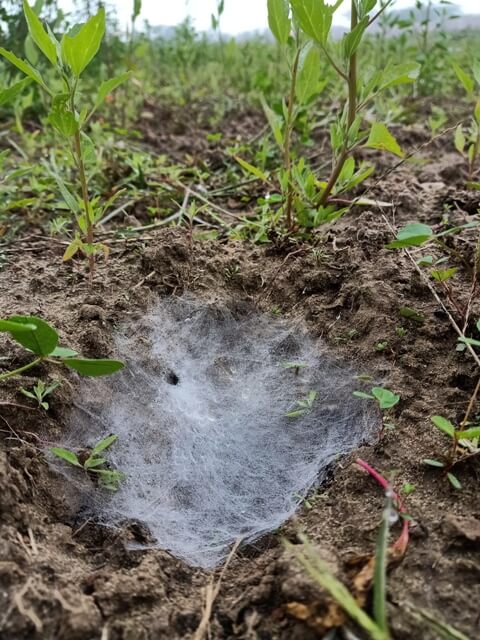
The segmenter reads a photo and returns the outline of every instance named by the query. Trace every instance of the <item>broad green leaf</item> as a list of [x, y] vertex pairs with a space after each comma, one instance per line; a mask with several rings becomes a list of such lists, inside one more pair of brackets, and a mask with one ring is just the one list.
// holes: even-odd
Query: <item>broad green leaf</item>
[[480, 340], [478, 340], [470, 338], [464, 337], [462, 337], [457, 340], [460, 342], [471, 346], [475, 346], [480, 347]]
[[457, 63], [453, 62], [452, 65], [454, 70], [457, 77], [460, 81], [468, 94], [472, 94], [474, 89], [474, 79], [461, 68]]
[[381, 85], [378, 89], [382, 91], [402, 84], [406, 84], [414, 82], [418, 78], [421, 68], [419, 64], [415, 63], [404, 63], [396, 65], [388, 64], [381, 75]]
[[266, 183], [268, 180], [267, 175], [262, 171], [241, 158], [237, 156], [234, 156], [235, 160], [247, 171]]
[[462, 485], [458, 479], [454, 474], [448, 472], [447, 477], [448, 479], [451, 484], [455, 489], [460, 490], [462, 489]]
[[401, 307], [399, 312], [401, 316], [407, 319], [412, 320], [420, 324], [424, 323], [425, 317], [420, 313], [416, 310], [409, 307]]
[[464, 152], [466, 141], [465, 135], [463, 130], [463, 126], [460, 124], [455, 128], [454, 140], [454, 144], [456, 149], [459, 153], [463, 154]]
[[434, 459], [424, 459], [423, 462], [426, 465], [438, 468], [444, 468], [445, 466], [445, 464], [444, 463]]
[[310, 98], [319, 92], [323, 85], [320, 82], [321, 69], [320, 54], [316, 46], [310, 46], [306, 52], [302, 57], [300, 63], [296, 86], [296, 94], [298, 102], [302, 105], [308, 102]]
[[329, 5], [323, 0], [290, 0], [294, 16], [301, 29], [309, 36], [322, 45], [326, 45], [332, 24], [333, 15], [336, 10], [343, 0], [337, 0], [336, 5]]
[[18, 322], [14, 322], [10, 320], [0, 320], [0, 332], [28, 332], [36, 330], [36, 325], [32, 323], [26, 324]]
[[133, 7], [132, 18], [132, 22], [135, 22], [139, 15], [140, 15], [142, 7], [142, 0], [134, 0]]
[[289, 15], [289, 4], [288, 0], [267, 0], [268, 14], [268, 22], [270, 30], [278, 42], [283, 45], [287, 43], [290, 33], [291, 27], [291, 23]]
[[103, 7], [92, 17], [78, 29], [72, 29], [69, 34], [64, 35], [61, 42], [62, 56], [65, 63], [69, 65], [75, 76], [79, 77], [84, 70], [92, 60], [98, 51], [105, 32], [105, 11]]
[[27, 331], [21, 330], [10, 331], [12, 338], [27, 349], [40, 356], [46, 356], [52, 353], [56, 347], [58, 342], [58, 332], [46, 322], [34, 316], [11, 316], [8, 320], [12, 322], [36, 327]]
[[449, 421], [441, 416], [436, 415], [431, 417], [431, 420], [434, 425], [450, 437], [453, 438], [455, 434], [455, 428], [453, 424]]
[[64, 105], [56, 107], [49, 113], [48, 120], [57, 131], [62, 135], [67, 138], [74, 136], [79, 131], [79, 126], [74, 114], [65, 107]]
[[76, 454], [66, 449], [56, 447], [49, 450], [56, 456], [68, 462], [73, 465], [78, 467], [82, 467]]
[[31, 78], [26, 78], [22, 80], [7, 88], [0, 91], [0, 106], [2, 106], [6, 103], [12, 102], [24, 89], [27, 86], [31, 83]]
[[92, 456], [97, 454], [111, 446], [114, 442], [118, 440], [118, 436], [114, 434], [112, 434], [105, 438], [95, 445], [92, 451]]
[[373, 395], [377, 400], [379, 404], [381, 410], [390, 408], [396, 405], [400, 400], [400, 396], [395, 394], [391, 391], [387, 389], [380, 387], [375, 387], [371, 389]]
[[116, 360], [100, 359], [90, 359], [66, 358], [61, 360], [65, 365], [73, 369], [82, 375], [93, 377], [95, 377], [112, 374], [124, 368], [124, 363]]
[[404, 153], [395, 138], [384, 124], [376, 122], [374, 122], [371, 129], [369, 137], [364, 147], [387, 151], [392, 153], [399, 157], [404, 157]]
[[113, 78], [103, 82], [100, 86], [96, 97], [94, 107], [94, 111], [100, 107], [105, 100], [108, 95], [127, 80], [128, 80], [131, 75], [130, 71]]
[[407, 225], [398, 231], [395, 241], [385, 246], [390, 249], [396, 249], [420, 246], [429, 240], [431, 240], [434, 234], [431, 227], [422, 223], [413, 223]]
[[64, 358], [74, 357], [79, 354], [78, 353], [77, 351], [67, 348], [63, 347], [56, 347], [54, 351], [49, 354], [53, 357]]
[[39, 72], [35, 69], [26, 61], [19, 58], [14, 54], [0, 47], [0, 55], [7, 59], [7, 60], [21, 71], [27, 76], [39, 84], [45, 90], [49, 93], [51, 93]]
[[56, 66], [57, 62], [57, 53], [55, 44], [50, 38], [50, 37], [44, 28], [40, 20], [26, 0], [23, 3], [23, 8], [30, 35], [34, 42], [51, 63], [52, 65]]
[[480, 438], [480, 427], [475, 427], [461, 431], [460, 430], [455, 432], [455, 436], [460, 440], [462, 439], [471, 440], [476, 438]]

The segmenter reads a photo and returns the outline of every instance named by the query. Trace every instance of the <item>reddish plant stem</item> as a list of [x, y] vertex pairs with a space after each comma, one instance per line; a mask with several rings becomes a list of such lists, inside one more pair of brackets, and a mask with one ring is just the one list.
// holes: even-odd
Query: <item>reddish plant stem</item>
[[[375, 479], [385, 491], [391, 491], [395, 502], [395, 507], [399, 514], [407, 514], [406, 509], [398, 493], [393, 490], [390, 483], [377, 471], [370, 465], [362, 459], [358, 459], [354, 462]], [[397, 540], [392, 547], [392, 550], [398, 551], [402, 557], [405, 553], [409, 540], [409, 529], [410, 521], [404, 518], [403, 519], [402, 532]]]

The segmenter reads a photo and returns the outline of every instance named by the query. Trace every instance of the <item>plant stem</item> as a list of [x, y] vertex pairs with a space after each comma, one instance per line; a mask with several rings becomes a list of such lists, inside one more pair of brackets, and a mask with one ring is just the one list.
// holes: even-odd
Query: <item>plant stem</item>
[[44, 358], [40, 357], [33, 361], [19, 368], [9, 372], [0, 375], [0, 381], [2, 381], [20, 374], [32, 368], [42, 362]]
[[[90, 202], [88, 189], [88, 185], [82, 151], [80, 129], [74, 134], [74, 159], [78, 169], [85, 212], [86, 228], [87, 228], [86, 239], [88, 245], [93, 245], [94, 239], [94, 229], [93, 224], [90, 218]], [[88, 252], [88, 260], [90, 281], [92, 280], [94, 272], [95, 264], [94, 253]], [[71, 92], [70, 105], [72, 113], [75, 113], [75, 94], [77, 85], [76, 82]]]
[[286, 125], [285, 129], [284, 152], [284, 166], [287, 182], [287, 196], [285, 208], [287, 229], [291, 231], [293, 227], [292, 212], [293, 200], [292, 171], [291, 144], [292, 132], [293, 134], [295, 95], [301, 49], [299, 41], [299, 33], [297, 29], [296, 38], [296, 51], [292, 69], [291, 78]]
[[[350, 55], [347, 81], [348, 87], [348, 107], [347, 124], [343, 144], [326, 186], [321, 195], [319, 202], [319, 206], [325, 206], [332, 192], [351, 151], [349, 148], [348, 137], [349, 131], [355, 120], [357, 111], [357, 55], [356, 51]], [[351, 22], [350, 33], [354, 30], [358, 23], [358, 18], [356, 0], [351, 0]]]

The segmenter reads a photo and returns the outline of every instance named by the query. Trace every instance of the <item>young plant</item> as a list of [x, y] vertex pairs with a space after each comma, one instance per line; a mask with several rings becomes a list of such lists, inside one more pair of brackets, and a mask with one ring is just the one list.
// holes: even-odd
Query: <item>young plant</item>
[[312, 390], [307, 395], [304, 399], [299, 400], [295, 402], [294, 408], [285, 414], [286, 417], [292, 418], [296, 418], [301, 417], [305, 415], [311, 411], [314, 403], [317, 397], [317, 392]]
[[424, 464], [433, 467], [443, 469], [451, 485], [457, 490], [462, 488], [461, 483], [457, 477], [452, 471], [453, 467], [469, 458], [480, 454], [480, 426], [474, 426], [466, 428], [465, 420], [458, 429], [448, 420], [442, 416], [436, 415], [431, 418], [432, 424], [449, 438], [451, 444], [449, 454], [441, 460], [435, 459], [424, 459]]
[[473, 64], [471, 73], [467, 72], [454, 62], [453, 67], [457, 77], [465, 89], [469, 98], [473, 98], [476, 92], [475, 104], [469, 127], [466, 130], [463, 125], [459, 124], [455, 131], [454, 141], [456, 150], [467, 159], [468, 165], [468, 179], [467, 186], [480, 190], [480, 182], [476, 181], [478, 178], [478, 169], [477, 165], [480, 152], [480, 99], [479, 95], [480, 75], [480, 61]]
[[117, 436], [112, 434], [98, 442], [90, 451], [82, 452], [78, 455], [67, 449], [55, 447], [50, 449], [53, 454], [73, 466], [83, 469], [88, 475], [96, 480], [101, 487], [113, 491], [117, 491], [125, 477], [123, 473], [117, 470], [112, 470], [108, 461], [102, 454], [107, 449], [118, 440]]
[[400, 396], [395, 394], [388, 389], [380, 387], [373, 387], [370, 394], [360, 391], [356, 391], [352, 394], [358, 398], [377, 400], [380, 410], [386, 410], [393, 407], [400, 401]]
[[108, 249], [105, 245], [94, 242], [94, 228], [101, 220], [116, 196], [101, 205], [98, 198], [91, 198], [87, 179], [86, 164], [86, 157], [93, 154], [95, 148], [93, 143], [86, 133], [87, 126], [94, 114], [109, 94], [129, 77], [129, 73], [114, 77], [100, 84], [97, 94], [91, 106], [79, 104], [81, 96], [80, 89], [82, 75], [99, 50], [105, 31], [105, 12], [102, 8], [83, 25], [77, 25], [62, 37], [60, 42], [47, 25], [46, 29], [28, 2], [24, 0], [23, 7], [30, 37], [52, 66], [62, 87], [61, 92], [57, 92], [57, 84], [53, 82], [48, 84], [37, 67], [0, 46], [0, 54], [40, 87], [48, 97], [50, 108], [48, 120], [55, 130], [69, 145], [78, 176], [79, 186], [79, 195], [75, 195], [70, 192], [61, 178], [56, 176], [60, 192], [66, 204], [75, 217], [79, 231], [64, 253], [64, 260], [69, 260], [80, 250], [88, 259], [90, 277], [94, 273], [95, 254], [102, 252], [108, 256]]
[[[283, 197], [283, 210], [287, 229], [291, 232], [296, 225], [313, 227], [336, 219], [348, 210], [349, 205], [359, 201], [350, 202], [338, 196], [357, 187], [373, 172], [374, 166], [356, 162], [355, 152], [362, 147], [387, 151], [403, 158], [403, 151], [384, 123], [375, 121], [365, 128], [365, 115], [379, 94], [399, 85], [414, 82], [420, 68], [415, 64], [387, 64], [385, 68], [371, 72], [358, 66], [358, 53], [367, 29], [392, 2], [382, 2], [376, 13], [377, 0], [351, 0], [351, 23], [349, 32], [343, 38], [338, 56], [329, 40], [333, 16], [341, 4], [340, 0], [331, 5], [324, 0], [309, 3], [302, 0], [268, 0], [270, 29], [279, 43], [290, 53], [290, 89], [288, 99], [283, 105], [283, 118], [265, 106], [265, 110], [276, 141], [283, 154], [283, 166], [278, 175]], [[321, 179], [309, 168], [304, 157], [297, 159], [292, 157], [292, 132], [301, 107], [305, 106], [318, 91], [321, 68], [321, 56], [345, 87], [345, 98], [338, 117], [329, 130], [333, 160], [330, 174], [326, 180]], [[291, 38], [292, 22], [296, 27]], [[258, 171], [250, 171], [258, 176]]]
[[77, 352], [68, 348], [58, 346], [59, 337], [57, 331], [45, 321], [35, 316], [12, 316], [7, 319], [0, 320], [0, 332], [8, 332], [11, 338], [37, 357], [30, 362], [16, 369], [0, 374], [0, 381], [19, 375], [44, 362], [56, 364], [62, 364], [76, 371], [82, 375], [95, 377], [112, 374], [122, 369], [124, 365], [121, 361], [106, 359], [88, 359], [79, 357]]
[[55, 382], [47, 386], [45, 384], [41, 379], [32, 387], [32, 391], [27, 390], [23, 387], [20, 388], [20, 392], [25, 396], [32, 399], [37, 400], [38, 406], [42, 408], [47, 411], [49, 408], [49, 403], [44, 399], [49, 395], [60, 385], [60, 381], [55, 381]]

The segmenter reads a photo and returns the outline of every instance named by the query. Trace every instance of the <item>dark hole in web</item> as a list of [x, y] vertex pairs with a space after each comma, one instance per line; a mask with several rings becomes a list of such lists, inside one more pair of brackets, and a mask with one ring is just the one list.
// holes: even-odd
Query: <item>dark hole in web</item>
[[178, 385], [180, 380], [178, 376], [172, 371], [169, 371], [167, 374], [166, 379], [169, 384], [174, 385]]

